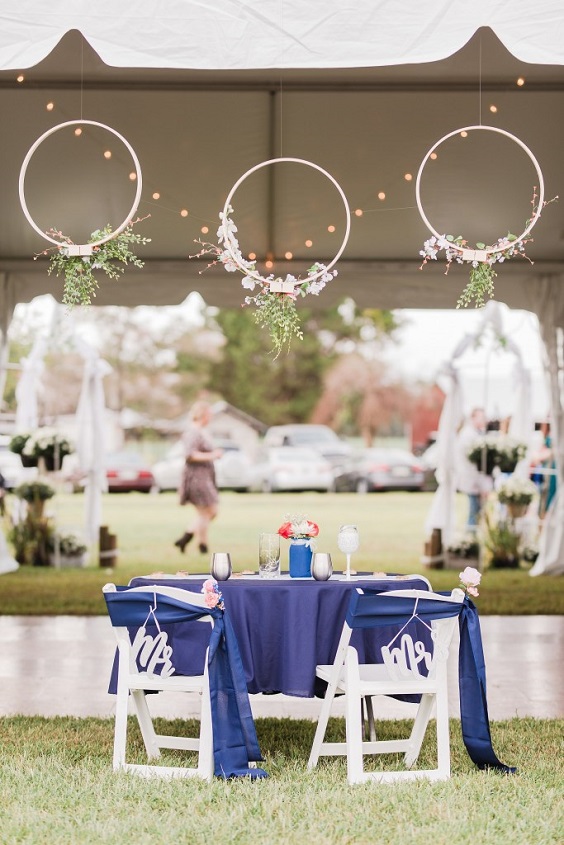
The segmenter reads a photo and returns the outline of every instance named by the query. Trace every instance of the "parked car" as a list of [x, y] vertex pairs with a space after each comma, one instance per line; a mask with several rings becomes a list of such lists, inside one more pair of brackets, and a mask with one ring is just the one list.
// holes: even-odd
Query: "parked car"
[[[213, 445], [223, 450], [223, 455], [215, 461], [216, 483], [219, 489], [231, 489], [242, 492], [248, 491], [251, 483], [251, 470], [252, 464], [248, 456], [233, 441], [219, 441]], [[165, 457], [154, 464], [152, 468], [155, 488], [160, 492], [178, 489], [180, 482], [185, 459], [183, 441], [179, 441], [169, 449]]]
[[333, 465], [340, 464], [353, 453], [350, 445], [342, 440], [332, 429], [325, 425], [303, 424], [290, 424], [288, 425], [272, 426], [267, 430], [263, 442], [266, 447], [278, 447], [287, 446], [307, 448], [313, 449], [325, 457]]
[[337, 492], [355, 491], [361, 493], [374, 491], [397, 490], [419, 491], [423, 489], [425, 480], [424, 468], [420, 460], [408, 451], [398, 449], [372, 448], [360, 453], [358, 457], [353, 459], [335, 473], [334, 485]]
[[[146, 493], [150, 492], [154, 484], [153, 474], [150, 466], [139, 453], [131, 451], [124, 451], [107, 455], [104, 460], [109, 493], [134, 491]], [[86, 482], [86, 474], [79, 464], [77, 455], [73, 454], [65, 458], [62, 469], [62, 476], [65, 483], [71, 491], [76, 492], [83, 490]]]
[[300, 448], [288, 446], [266, 449], [255, 466], [253, 488], [265, 492], [288, 491], [303, 491], [310, 490], [326, 492], [333, 488], [333, 469], [329, 461], [311, 448]]
[[154, 485], [154, 480], [151, 468], [141, 455], [135, 452], [125, 451], [106, 456], [106, 476], [108, 484], [108, 492], [129, 492], [133, 491], [149, 493]]

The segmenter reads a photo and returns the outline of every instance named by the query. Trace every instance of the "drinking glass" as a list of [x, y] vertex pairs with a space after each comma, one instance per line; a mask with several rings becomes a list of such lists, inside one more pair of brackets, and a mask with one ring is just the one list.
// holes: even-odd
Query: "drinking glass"
[[280, 535], [273, 533], [261, 533], [259, 539], [259, 574], [261, 578], [274, 578], [278, 577], [280, 569]]
[[339, 528], [338, 537], [338, 549], [346, 555], [347, 563], [345, 577], [349, 580], [351, 576], [350, 567], [351, 554], [357, 551], [359, 547], [359, 536], [357, 526], [353, 525], [344, 525]]
[[232, 572], [232, 567], [231, 558], [229, 553], [219, 553], [217, 552], [212, 554], [210, 571], [213, 577], [218, 581], [228, 580]]

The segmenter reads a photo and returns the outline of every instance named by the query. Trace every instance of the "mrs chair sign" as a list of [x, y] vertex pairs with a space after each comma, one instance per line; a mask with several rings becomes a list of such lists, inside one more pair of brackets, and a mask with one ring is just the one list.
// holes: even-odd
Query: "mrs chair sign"
[[[267, 773], [250, 763], [261, 759], [243, 675], [239, 673], [240, 659], [236, 642], [219, 594], [219, 601], [211, 608], [208, 595], [166, 586], [151, 585], [129, 588], [106, 584], [103, 590], [110, 618], [116, 634], [118, 646], [117, 696], [114, 741], [113, 768], [148, 777], [196, 777], [211, 780], [214, 774], [226, 778], [238, 776], [263, 777]], [[200, 694], [201, 704], [199, 736], [194, 737], [156, 734], [147, 702], [147, 692], [183, 692]], [[161, 748], [198, 752], [196, 767], [179, 767], [149, 764], [140, 765], [126, 762], [128, 707], [130, 693], [149, 761], [159, 759]], [[175, 629], [181, 629], [185, 639], [187, 627], [194, 628], [199, 622], [210, 625], [210, 638], [201, 673], [193, 675], [175, 674], [174, 659]]]
[[[444, 603], [462, 602], [465, 594], [457, 588], [450, 597], [419, 590], [392, 591], [379, 594], [358, 589], [353, 592], [334, 663], [316, 666], [316, 676], [329, 684], [321, 709], [308, 766], [315, 767], [320, 756], [347, 755], [347, 781], [352, 784], [369, 781], [389, 782], [422, 778], [440, 780], [450, 778], [449, 714], [447, 682], [447, 656], [457, 620], [457, 615], [441, 618]], [[380, 695], [391, 696], [418, 695], [420, 699], [410, 737], [394, 740], [377, 740], [374, 725], [372, 698]], [[384, 625], [396, 628], [387, 645], [381, 646], [382, 664], [359, 664], [357, 650], [349, 644], [353, 629], [374, 627]], [[436, 702], [437, 768], [429, 770], [411, 770], [419, 757], [420, 749]], [[336, 694], [345, 694], [346, 743], [324, 741], [332, 705]], [[364, 772], [364, 755], [404, 752], [405, 770]], [[370, 736], [368, 740], [363, 739], [363, 715], [366, 710]], [[415, 621], [419, 625], [416, 635], [422, 639], [413, 639]], [[431, 651], [427, 651], [429, 639]]]

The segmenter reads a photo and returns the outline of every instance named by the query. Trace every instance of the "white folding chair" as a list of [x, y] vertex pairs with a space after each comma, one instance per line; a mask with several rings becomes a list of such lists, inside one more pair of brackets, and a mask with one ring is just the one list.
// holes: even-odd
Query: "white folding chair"
[[[387, 782], [425, 778], [432, 780], [448, 779], [450, 775], [450, 749], [448, 711], [447, 658], [458, 616], [430, 620], [433, 651], [428, 653], [423, 642], [414, 642], [412, 636], [405, 631], [407, 624], [417, 617], [417, 604], [422, 600], [436, 602], [438, 609], [442, 602], [463, 602], [464, 593], [456, 589], [450, 597], [418, 590], [385, 592], [375, 597], [379, 601], [374, 604], [374, 619], [378, 615], [376, 604], [389, 601], [395, 597], [405, 599], [405, 618], [397, 625], [398, 631], [392, 641], [381, 647], [383, 664], [359, 664], [357, 650], [349, 644], [353, 628], [345, 621], [333, 665], [317, 665], [315, 675], [328, 683], [319, 718], [308, 764], [309, 768], [316, 767], [319, 756], [346, 755], [348, 783], [372, 781]], [[377, 741], [373, 730], [370, 739], [363, 740], [363, 701], [366, 705], [370, 720], [372, 712], [372, 696], [421, 694], [421, 698], [410, 735], [404, 739]], [[429, 770], [411, 770], [418, 758], [429, 720], [436, 702], [437, 768]], [[345, 694], [346, 742], [324, 742], [325, 735], [334, 697], [339, 693]], [[365, 754], [383, 754], [403, 751], [406, 770], [364, 772], [364, 758]], [[364, 627], [371, 627], [369, 618], [364, 617]], [[424, 664], [427, 672], [421, 673]]]
[[[103, 589], [104, 593], [116, 593], [118, 597], [133, 593], [149, 593], [153, 600], [145, 606], [141, 606], [137, 622], [139, 626], [132, 644], [127, 627], [113, 624], [118, 646], [118, 672], [113, 761], [113, 770], [123, 770], [147, 777], [199, 777], [211, 781], [214, 772], [212, 723], [207, 665], [207, 649], [203, 675], [194, 676], [174, 675], [172, 647], [168, 644], [166, 632], [160, 630], [155, 637], [146, 634], [144, 622], [158, 620], [160, 606], [167, 605], [167, 599], [172, 598], [183, 604], [206, 608], [203, 595], [173, 587], [149, 585], [117, 592], [115, 584], [106, 584]], [[174, 691], [198, 693], [201, 697], [200, 727], [199, 736], [188, 738], [156, 733], [145, 695], [149, 692]], [[178, 749], [198, 752], [198, 767], [180, 767], [131, 764], [126, 762], [128, 703], [130, 693], [149, 761], [159, 758], [161, 748]], [[213, 626], [213, 618], [207, 615], [195, 621], [209, 623]], [[138, 662], [144, 666], [139, 670]]]

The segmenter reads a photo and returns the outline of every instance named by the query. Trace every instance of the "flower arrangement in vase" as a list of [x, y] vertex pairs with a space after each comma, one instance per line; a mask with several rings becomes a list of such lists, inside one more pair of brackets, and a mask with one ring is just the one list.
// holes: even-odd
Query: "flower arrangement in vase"
[[302, 515], [295, 517], [290, 517], [278, 528], [278, 534], [284, 538], [290, 540], [289, 555], [289, 567], [290, 577], [311, 577], [311, 560], [313, 552], [313, 539], [319, 535], [319, 526]]
[[530, 479], [512, 476], [501, 484], [497, 490], [497, 496], [500, 504], [506, 505], [511, 516], [515, 518], [522, 516], [525, 514], [537, 491], [536, 485]]

